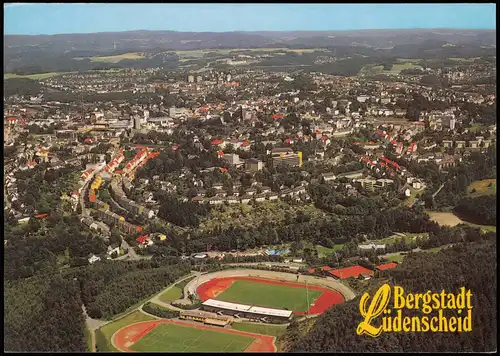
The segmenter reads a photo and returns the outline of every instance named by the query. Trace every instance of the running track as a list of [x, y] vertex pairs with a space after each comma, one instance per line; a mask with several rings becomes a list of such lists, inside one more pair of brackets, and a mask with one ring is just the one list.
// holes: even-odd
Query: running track
[[[231, 286], [235, 281], [240, 280], [250, 281], [258, 283], [263, 283], [287, 286], [297, 288], [305, 288], [305, 285], [300, 283], [276, 281], [268, 279], [252, 277], [226, 277], [222, 278], [214, 278], [202, 284], [198, 287], [196, 292], [201, 300], [205, 301], [209, 299], [216, 299], [217, 296]], [[344, 302], [344, 298], [342, 294], [337, 291], [322, 287], [312, 285], [308, 285], [308, 290], [315, 290], [324, 292], [320, 296], [310, 308], [310, 314], [321, 314], [333, 305]], [[293, 313], [297, 315], [306, 315], [306, 312], [298, 312], [294, 311]]]
[[119, 350], [125, 352], [136, 352], [128, 348], [142, 338], [159, 324], [166, 323], [196, 328], [204, 330], [210, 330], [220, 332], [253, 337], [255, 340], [244, 352], [276, 352], [277, 350], [274, 343], [275, 337], [251, 333], [229, 329], [208, 326], [200, 324], [199, 325], [185, 322], [170, 320], [158, 320], [154, 321], [148, 321], [132, 324], [124, 327], [116, 332], [112, 337], [112, 344]]

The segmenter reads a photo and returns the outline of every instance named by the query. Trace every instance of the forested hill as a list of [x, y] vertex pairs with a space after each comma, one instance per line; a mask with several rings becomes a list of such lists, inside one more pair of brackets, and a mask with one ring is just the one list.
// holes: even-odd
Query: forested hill
[[[409, 255], [402, 266], [391, 272], [390, 283], [402, 286], [406, 292], [424, 293], [428, 290], [439, 292], [443, 289], [455, 292], [462, 286], [471, 289], [473, 310], [472, 333], [386, 333], [376, 338], [356, 335], [356, 328], [361, 319], [359, 311], [359, 297], [347, 303], [333, 307], [320, 317], [304, 336], [300, 336], [301, 324], [295, 324], [289, 327], [283, 341], [287, 346], [285, 351], [320, 352], [436, 352], [444, 351], [453, 352], [487, 352], [497, 350], [496, 295], [496, 248], [495, 244], [496, 234], [492, 233], [483, 236], [488, 240], [461, 245], [461, 244], [441, 251], [434, 255], [421, 253]], [[405, 311], [406, 316], [411, 314]]]

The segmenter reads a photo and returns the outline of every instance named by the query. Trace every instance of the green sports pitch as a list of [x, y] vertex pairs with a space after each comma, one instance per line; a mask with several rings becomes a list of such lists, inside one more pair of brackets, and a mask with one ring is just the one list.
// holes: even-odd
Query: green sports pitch
[[216, 299], [222, 301], [265, 307], [279, 309], [284, 309], [299, 312], [308, 312], [307, 297], [310, 305], [324, 292], [315, 290], [309, 290], [307, 296], [305, 287], [300, 288], [283, 285], [260, 283], [252, 281], [238, 280], [215, 298]]
[[238, 335], [207, 330], [170, 324], [160, 324], [130, 347], [131, 350], [141, 352], [242, 352], [249, 347], [255, 339], [249, 336]]

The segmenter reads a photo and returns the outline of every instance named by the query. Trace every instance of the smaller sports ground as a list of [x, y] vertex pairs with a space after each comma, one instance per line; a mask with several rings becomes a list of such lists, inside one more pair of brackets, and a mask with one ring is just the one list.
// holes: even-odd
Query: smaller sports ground
[[116, 332], [112, 338], [112, 343], [118, 350], [126, 352], [277, 352], [274, 343], [275, 337], [241, 331], [172, 320], [157, 320], [136, 323], [124, 327]]
[[323, 287], [308, 284], [307, 289], [305, 283], [299, 283], [284, 281], [280, 281], [255, 277], [224, 277], [211, 279], [197, 287], [196, 292], [199, 298], [203, 301], [210, 299], [222, 301], [268, 308], [281, 309], [293, 311], [295, 315], [316, 314], [320, 314], [333, 305], [344, 302], [344, 297], [340, 292]]

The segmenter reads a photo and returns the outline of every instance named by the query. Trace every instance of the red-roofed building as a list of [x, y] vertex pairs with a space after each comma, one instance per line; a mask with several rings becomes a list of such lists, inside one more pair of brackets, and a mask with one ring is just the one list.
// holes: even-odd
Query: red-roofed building
[[373, 276], [374, 272], [373, 271], [361, 266], [357, 265], [355, 266], [347, 267], [345, 268], [332, 270], [328, 271], [328, 273], [335, 277], [340, 279], [355, 278], [359, 277], [360, 275], [369, 276]]
[[381, 271], [395, 268], [399, 265], [398, 264], [394, 262], [389, 262], [391, 263], [380, 264], [382, 265], [376, 266], [376, 269], [381, 270]]
[[153, 242], [149, 237], [148, 235], [142, 235], [137, 238], [136, 237], [136, 241], [140, 244], [139, 247], [142, 248], [146, 246], [152, 245], [153, 243]]
[[210, 143], [213, 145], [220, 145], [224, 143], [224, 141], [219, 139], [215, 139], [217, 140], [214, 140]]
[[271, 117], [275, 120], [283, 119], [284, 117], [284, 115], [279, 114], [275, 114]]

